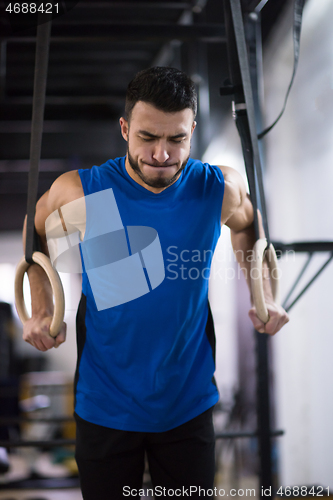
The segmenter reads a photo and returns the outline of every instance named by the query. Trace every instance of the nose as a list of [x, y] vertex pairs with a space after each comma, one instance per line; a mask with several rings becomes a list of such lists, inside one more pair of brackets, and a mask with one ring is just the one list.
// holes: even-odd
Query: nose
[[170, 157], [170, 156], [167, 150], [167, 145], [165, 142], [159, 141], [155, 146], [154, 150], [152, 155], [154, 160], [160, 163], [165, 163]]

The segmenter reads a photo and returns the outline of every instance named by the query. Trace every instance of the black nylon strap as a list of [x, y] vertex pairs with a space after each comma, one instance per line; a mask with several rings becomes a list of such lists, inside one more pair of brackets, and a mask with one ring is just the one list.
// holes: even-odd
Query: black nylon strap
[[288, 98], [293, 84], [297, 69], [299, 59], [300, 47], [300, 42], [302, 21], [302, 17], [305, 0], [295, 0], [294, 5], [294, 10], [293, 33], [294, 55], [294, 64], [293, 71], [290, 83], [288, 88], [286, 94], [282, 110], [274, 122], [260, 133], [258, 135], [258, 139], [262, 139], [275, 126], [282, 116], [285, 110]]
[[38, 187], [39, 161], [40, 162], [45, 100], [50, 37], [51, 27], [51, 20], [38, 25], [37, 32], [34, 83], [32, 120], [30, 150], [30, 166], [28, 184], [27, 215], [25, 258], [28, 263], [32, 263], [32, 255], [34, 251], [35, 229], [34, 225], [35, 209], [37, 199]]
[[256, 238], [257, 240], [259, 237], [259, 223], [257, 214], [258, 204], [255, 174], [253, 166], [253, 153], [248, 122], [246, 112], [237, 112], [236, 120], [235, 121], [239, 135], [241, 139], [242, 148], [244, 160], [247, 176], [249, 186], [250, 196], [253, 208], [254, 214], [254, 226]]
[[[220, 90], [220, 95], [233, 95], [233, 109], [235, 121], [241, 142], [245, 165], [249, 186], [251, 200], [255, 214], [257, 213], [257, 197], [255, 181], [255, 176], [253, 166], [253, 154], [248, 123], [242, 79], [238, 58], [234, 28], [231, 13], [230, 4], [230, 0], [224, 0], [224, 10], [225, 26], [227, 38], [227, 44], [228, 60], [230, 80], [228, 79], [224, 82], [224, 86]], [[255, 215], [254, 219], [254, 226], [256, 238], [259, 238], [259, 232], [258, 219]]]
[[268, 244], [270, 240], [264, 191], [261, 165], [255, 118], [255, 111], [247, 49], [246, 45], [243, 20], [240, 0], [224, 1], [226, 29], [228, 41], [229, 65], [233, 89], [242, 89], [235, 92], [234, 97], [234, 112], [236, 123], [241, 139], [244, 157], [247, 176], [249, 183], [251, 199], [254, 211], [254, 223], [256, 238], [259, 239], [259, 225], [257, 211], [259, 197], [260, 201], [263, 224]]

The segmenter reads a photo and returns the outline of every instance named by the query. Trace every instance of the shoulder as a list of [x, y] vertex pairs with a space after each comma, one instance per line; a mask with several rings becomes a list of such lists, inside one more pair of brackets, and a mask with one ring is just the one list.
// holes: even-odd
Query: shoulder
[[82, 185], [78, 171], [69, 171], [59, 176], [54, 182], [49, 189], [38, 201], [36, 207], [35, 224], [38, 234], [45, 234], [45, 222], [48, 216], [56, 210], [71, 202], [84, 196]]
[[56, 179], [52, 185], [49, 191], [48, 201], [48, 205], [51, 212], [63, 206], [68, 203], [84, 196], [84, 193], [79, 173], [76, 169], [75, 171], [70, 171], [63, 174]]
[[234, 169], [230, 167], [224, 166], [219, 166], [224, 178], [225, 186], [225, 195], [224, 202], [231, 206], [229, 208], [236, 208], [241, 205], [243, 197], [246, 196], [246, 188], [245, 183], [241, 175]]
[[224, 179], [225, 186], [224, 191], [224, 197], [222, 209], [222, 223], [225, 223], [243, 204], [247, 197], [246, 185], [241, 175], [234, 169], [230, 167], [224, 166], [218, 166], [222, 172]]

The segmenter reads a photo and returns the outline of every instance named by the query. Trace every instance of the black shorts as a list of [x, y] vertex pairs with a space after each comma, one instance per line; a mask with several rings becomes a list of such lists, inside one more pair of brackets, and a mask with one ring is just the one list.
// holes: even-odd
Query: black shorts
[[188, 498], [191, 491], [190, 499], [199, 498], [199, 489], [212, 489], [214, 484], [215, 462], [215, 439], [211, 408], [195, 418], [171, 430], [160, 433], [150, 433], [123, 431], [100, 426], [90, 423], [75, 415], [77, 426], [76, 459], [78, 465], [82, 492], [84, 500], [122, 500], [126, 498], [140, 498], [139, 490], [142, 489], [143, 476], [145, 465], [145, 454], [148, 461], [151, 479], [156, 496], [163, 498]]

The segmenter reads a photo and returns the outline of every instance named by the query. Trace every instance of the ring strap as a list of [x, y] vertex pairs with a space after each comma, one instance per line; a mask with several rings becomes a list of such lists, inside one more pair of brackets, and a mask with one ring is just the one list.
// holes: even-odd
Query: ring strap
[[274, 126], [278, 123], [284, 112], [286, 107], [288, 98], [294, 81], [297, 69], [299, 58], [300, 48], [300, 44], [302, 21], [302, 17], [305, 0], [295, 0], [294, 5], [293, 37], [294, 51], [294, 63], [292, 76], [286, 93], [285, 98], [282, 109], [278, 116], [273, 123], [258, 134], [258, 139], [262, 139], [267, 133], [271, 131]]
[[35, 61], [34, 85], [30, 150], [30, 164], [28, 184], [27, 215], [26, 237], [25, 248], [25, 260], [31, 264], [34, 262], [32, 257], [34, 250], [34, 222], [35, 212], [38, 190], [38, 183], [39, 165], [41, 153], [45, 100], [50, 39], [51, 27], [51, 21], [37, 25], [37, 35]]

